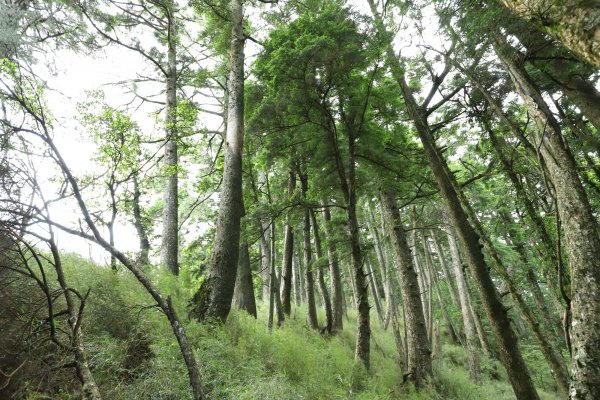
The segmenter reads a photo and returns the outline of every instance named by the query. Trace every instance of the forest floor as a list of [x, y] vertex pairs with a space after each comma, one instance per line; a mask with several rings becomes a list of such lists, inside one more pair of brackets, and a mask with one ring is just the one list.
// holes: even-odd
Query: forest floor
[[[198, 323], [186, 317], [185, 304], [190, 292], [182, 282], [166, 274], [156, 274], [152, 277], [164, 293], [172, 293], [175, 305], [185, 323], [188, 337], [195, 347], [204, 385], [209, 399], [249, 400], [340, 399], [454, 399], [458, 400], [477, 399], [507, 400], [515, 398], [503, 368], [498, 362], [482, 357], [483, 380], [480, 386], [471, 382], [468, 375], [466, 353], [461, 347], [444, 343], [442, 357], [434, 360], [435, 377], [429, 388], [417, 392], [408, 384], [402, 384], [402, 374], [397, 365], [397, 353], [391, 328], [385, 331], [373, 310], [372, 314], [371, 369], [369, 373], [354, 366], [356, 314], [352, 308], [344, 320], [344, 330], [334, 336], [324, 336], [306, 327], [304, 308], [294, 306], [292, 314], [281, 327], [275, 327], [269, 334], [266, 329], [267, 306], [259, 301], [259, 316], [257, 320], [242, 312], [232, 311], [225, 324], [212, 326]], [[70, 256], [64, 262], [70, 285], [85, 290], [92, 288], [86, 308], [83, 332], [93, 374], [105, 399], [127, 399], [177, 400], [191, 398], [185, 367], [166, 318], [153, 306], [149, 297], [130, 274], [97, 267], [81, 258]], [[554, 383], [540, 354], [535, 348], [522, 343], [523, 351], [543, 400], [557, 400], [561, 398], [553, 391]], [[55, 393], [52, 398], [72, 399], [72, 395]], [[319, 322], [325, 318], [320, 313]]]

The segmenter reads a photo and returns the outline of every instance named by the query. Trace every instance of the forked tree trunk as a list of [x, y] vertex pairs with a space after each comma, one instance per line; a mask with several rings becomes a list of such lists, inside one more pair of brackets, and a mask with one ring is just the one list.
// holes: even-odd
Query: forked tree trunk
[[432, 374], [431, 351], [425, 324], [425, 318], [420, 297], [417, 275], [412, 260], [400, 214], [395, 200], [392, 195], [380, 190], [380, 197], [392, 248], [396, 259], [398, 277], [404, 310], [405, 318], [407, 357], [407, 373], [410, 373], [409, 379], [413, 381], [416, 387], [420, 388], [426, 385]]
[[243, 12], [242, 0], [231, 0], [230, 5], [232, 20], [232, 31], [230, 55], [230, 61], [231, 69], [228, 84], [228, 111], [223, 178], [216, 235], [211, 259], [205, 279], [192, 300], [191, 314], [201, 321], [207, 318], [216, 318], [223, 321], [227, 318], [231, 305], [239, 255], [240, 221], [243, 207], [242, 190], [242, 155], [244, 128], [244, 54]]

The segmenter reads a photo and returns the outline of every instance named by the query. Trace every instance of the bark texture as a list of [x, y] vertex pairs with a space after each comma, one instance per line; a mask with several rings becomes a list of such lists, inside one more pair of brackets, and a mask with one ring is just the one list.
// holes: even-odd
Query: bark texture
[[331, 214], [328, 208], [324, 208], [323, 212], [324, 226], [324, 230], [327, 238], [326, 242], [327, 246], [327, 252], [329, 260], [330, 286], [332, 303], [332, 332], [343, 330], [344, 296], [339, 263], [336, 245], [333, 241], [329, 240], [330, 236], [328, 223], [329, 224], [331, 220]]
[[242, 191], [242, 155], [244, 128], [244, 56], [243, 9], [241, 0], [231, 0], [230, 5], [232, 20], [232, 31], [230, 55], [230, 61], [231, 69], [228, 84], [228, 111], [223, 178], [216, 235], [212, 254], [206, 277], [197, 293], [193, 296], [190, 313], [198, 319], [215, 318], [224, 321], [230, 310], [235, 282], [239, 252], [240, 228], [240, 221], [243, 208]]
[[576, 164], [565, 139], [562, 135], [561, 128], [538, 89], [522, 67], [515, 61], [515, 53], [499, 34], [492, 38], [498, 55], [508, 71], [517, 90], [538, 127], [537, 138], [541, 155], [548, 168], [549, 178], [553, 184], [560, 218], [562, 222], [566, 240], [566, 247], [571, 269], [572, 285], [572, 361], [570, 399], [591, 399], [600, 398], [600, 317], [600, 237], [600, 230], [577, 172]]
[[[446, 171], [445, 161], [440, 155], [434, 143], [432, 133], [428, 124], [426, 111], [416, 103], [414, 96], [405, 79], [405, 72], [388, 38], [387, 47], [387, 61], [393, 76], [399, 87], [406, 104], [407, 110], [423, 145], [425, 153], [447, 207], [463, 248], [468, 257], [471, 273], [475, 281], [494, 334], [500, 348], [500, 357], [506, 369], [515, 394], [518, 398], [535, 400], [539, 399], [528, 370], [517, 344], [517, 339], [511, 327], [506, 311], [501, 302], [489, 273], [477, 234], [469, 223], [467, 216], [462, 208], [456, 192]], [[368, 0], [380, 34], [387, 36], [387, 32], [382, 20], [378, 13], [373, 0]]]
[[407, 373], [412, 374], [408, 377], [414, 382], [416, 387], [424, 387], [432, 375], [431, 350], [425, 324], [425, 318], [420, 298], [417, 276], [412, 260], [411, 253], [407, 241], [400, 214], [395, 200], [391, 194], [381, 191], [380, 196], [390, 238], [397, 265], [397, 270], [405, 317], [407, 356]]
[[[283, 314], [290, 315], [291, 311], [291, 293], [292, 289], [293, 267], [294, 237], [293, 230], [290, 221], [289, 215], [286, 220], [284, 231], [284, 248], [282, 274], [283, 280], [281, 298]], [[296, 183], [295, 171], [292, 167], [289, 173], [287, 193], [288, 197], [292, 197], [295, 189]]]
[[244, 310], [257, 319], [257, 313], [250, 262], [248, 242], [244, 239], [239, 247], [239, 253], [237, 275], [234, 290], [234, 304], [237, 310]]
[[163, 224], [161, 254], [161, 262], [171, 273], [178, 275], [179, 271], [178, 258], [178, 174], [178, 160], [177, 99], [177, 87], [178, 75], [177, 68], [176, 27], [173, 12], [173, 7], [171, 3], [171, 12], [167, 19], [168, 23], [168, 43], [166, 85], [166, 139], [164, 159], [164, 165], [166, 172], [166, 179], [163, 194]]
[[600, 7], [596, 1], [584, 0], [501, 0], [502, 4], [526, 20], [532, 22], [561, 42], [583, 60], [600, 68]]

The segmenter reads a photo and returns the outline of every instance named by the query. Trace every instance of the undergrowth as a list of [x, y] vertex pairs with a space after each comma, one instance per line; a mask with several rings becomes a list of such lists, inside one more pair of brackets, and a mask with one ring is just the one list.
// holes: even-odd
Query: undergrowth
[[[444, 343], [442, 359], [435, 362], [435, 378], [428, 388], [417, 392], [408, 384], [402, 382], [392, 332], [384, 331], [376, 317], [372, 318], [371, 366], [370, 372], [354, 366], [356, 315], [352, 309], [344, 320], [344, 330], [334, 336], [324, 336], [306, 327], [304, 308], [295, 307], [282, 327], [274, 327], [271, 333], [266, 330], [266, 305], [259, 302], [259, 316], [258, 321], [243, 312], [232, 311], [225, 325], [200, 324], [186, 317], [187, 292], [173, 276], [154, 273], [152, 277], [163, 293], [172, 295], [176, 307], [185, 325], [188, 338], [194, 347], [208, 398], [237, 400], [352, 399], [358, 400], [411, 399], [461, 400], [474, 399], [506, 400], [515, 398], [500, 363], [482, 358], [483, 382], [478, 386], [468, 379], [466, 354], [461, 347]], [[92, 289], [85, 312], [84, 339], [93, 374], [105, 399], [130, 400], [175, 400], [192, 398], [185, 367], [167, 321], [137, 281], [126, 271], [115, 272], [97, 266], [76, 256], [67, 256], [64, 263], [70, 284], [82, 290]], [[539, 359], [539, 353], [530, 346], [525, 351], [542, 398], [546, 400], [558, 400], [558, 395], [541, 390], [552, 387], [547, 368]]]

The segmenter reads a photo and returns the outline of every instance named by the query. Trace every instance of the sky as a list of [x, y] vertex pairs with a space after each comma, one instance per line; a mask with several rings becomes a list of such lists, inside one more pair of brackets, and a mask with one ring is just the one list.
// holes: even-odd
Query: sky
[[[38, 72], [46, 81], [49, 89], [46, 93], [46, 100], [56, 122], [54, 131], [56, 144], [67, 163], [78, 177], [99, 172], [92, 161], [94, 146], [88, 135], [76, 121], [77, 104], [85, 100], [87, 91], [100, 89], [104, 91], [107, 103], [114, 107], [124, 106], [132, 99], [132, 94], [127, 92], [130, 85], [115, 85], [119, 82], [128, 82], [142, 75], [154, 75], [152, 67], [139, 54], [116, 45], [107, 46], [91, 55], [79, 53], [69, 50], [58, 50], [49, 54], [47, 59], [41, 56], [37, 65]], [[97, 261], [107, 263], [109, 258], [104, 250], [83, 240], [64, 233], [58, 233], [58, 243], [61, 248], [68, 251], [73, 251]], [[158, 105], [145, 105], [135, 112], [136, 120], [146, 135], [160, 138], [160, 126], [156, 126], [152, 112], [156, 111]], [[116, 241], [118, 249], [126, 251], [136, 251], [138, 244], [137, 234], [131, 224], [120, 222], [116, 230]], [[50, 211], [53, 217], [60, 222], [69, 225], [76, 224], [81, 217], [75, 202], [55, 204]], [[57, 167], [49, 165], [40, 169], [45, 182], [42, 190], [52, 193], [58, 188], [51, 180], [52, 176], [58, 173]], [[247, 67], [261, 48], [256, 44], [247, 40], [246, 61]], [[216, 129], [220, 124], [212, 115], [201, 115], [202, 123], [210, 129]], [[369, 14], [366, 1], [353, 1], [355, 10]], [[159, 83], [146, 89], [156, 93], [163, 89]], [[140, 38], [145, 44], [150, 43], [155, 39], [141, 34]], [[408, 48], [404, 47], [403, 54], [417, 51], [415, 47]], [[252, 18], [256, 18], [256, 9], [252, 12]], [[399, 37], [398, 48], [403, 45]], [[259, 31], [258, 36], [265, 37]]]

